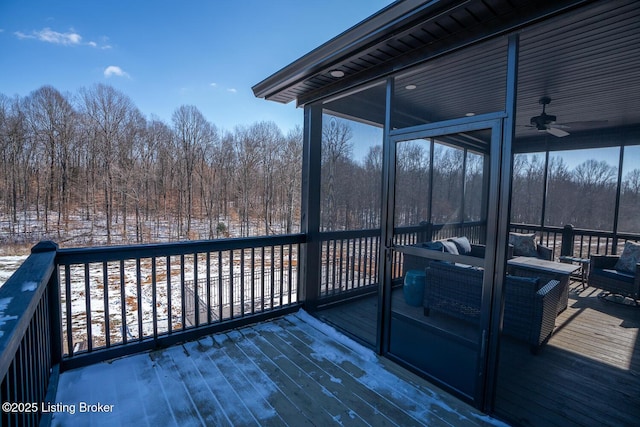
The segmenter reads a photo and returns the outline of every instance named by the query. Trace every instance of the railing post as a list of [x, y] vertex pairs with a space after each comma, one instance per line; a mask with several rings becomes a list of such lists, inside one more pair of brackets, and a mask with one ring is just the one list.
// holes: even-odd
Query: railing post
[[573, 256], [574, 250], [575, 233], [572, 224], [566, 224], [563, 229], [562, 234], [561, 256]]
[[419, 223], [421, 229], [418, 233], [417, 240], [418, 244], [420, 242], [428, 242], [432, 240], [433, 240], [433, 229], [430, 222], [426, 221], [423, 221]]
[[[54, 270], [47, 285], [48, 299], [49, 322], [51, 334], [51, 364], [55, 365], [60, 363], [62, 356], [62, 335], [61, 330], [62, 326], [61, 317], [61, 311], [58, 266], [56, 261], [54, 265]], [[53, 251], [57, 251], [59, 247], [54, 241], [41, 241], [31, 249], [31, 253], [41, 253]]]

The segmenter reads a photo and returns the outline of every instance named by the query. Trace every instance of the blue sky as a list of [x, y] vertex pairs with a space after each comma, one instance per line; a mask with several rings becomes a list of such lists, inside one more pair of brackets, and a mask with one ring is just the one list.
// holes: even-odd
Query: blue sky
[[101, 1], [85, 0], [62, 1], [0, 0], [0, 94], [25, 96], [43, 85], [51, 85], [61, 91], [76, 94], [79, 88], [105, 82], [128, 95], [146, 117], [156, 116], [169, 123], [173, 112], [181, 105], [196, 105], [208, 120], [220, 128], [231, 130], [237, 125], [245, 125], [264, 120], [272, 120], [285, 132], [298, 124], [302, 126], [302, 111], [291, 104], [283, 105], [255, 98], [251, 90], [252, 86], [321, 44], [349, 28], [392, 2], [388, 0], [263, 0]]

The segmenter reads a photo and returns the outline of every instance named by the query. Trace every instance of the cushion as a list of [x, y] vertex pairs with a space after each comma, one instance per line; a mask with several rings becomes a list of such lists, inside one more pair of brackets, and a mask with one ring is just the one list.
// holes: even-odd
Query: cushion
[[632, 274], [612, 269], [593, 269], [590, 274], [594, 276], [599, 276], [615, 280], [623, 281], [624, 282], [633, 283], [634, 279], [634, 275]]
[[622, 254], [616, 264], [615, 269], [620, 271], [628, 273], [635, 274], [636, 268], [636, 264], [640, 262], [640, 244], [627, 241], [625, 244]]
[[462, 236], [464, 237], [457, 237], [448, 239], [449, 242], [453, 242], [456, 246], [457, 248], [458, 254], [463, 255], [467, 255], [471, 253], [471, 245], [468, 239], [469, 238]]
[[421, 245], [422, 247], [427, 249], [432, 250], [443, 252], [445, 251], [444, 247], [440, 241], [432, 241], [428, 242], [423, 242]]
[[509, 244], [513, 245], [513, 256], [518, 256], [537, 257], [537, 245], [535, 241], [536, 234], [524, 234], [511, 232], [509, 235]]

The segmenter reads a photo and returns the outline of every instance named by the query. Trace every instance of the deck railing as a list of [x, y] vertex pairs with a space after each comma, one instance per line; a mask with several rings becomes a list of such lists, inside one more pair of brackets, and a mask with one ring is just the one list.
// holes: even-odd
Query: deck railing
[[375, 229], [331, 232], [321, 233], [321, 270], [319, 292], [319, 298], [325, 298], [350, 293], [366, 292], [370, 288], [377, 286], [378, 280], [378, 257], [380, 246], [380, 229]]
[[0, 426], [38, 426], [42, 412], [42, 405], [53, 398], [54, 392], [49, 390], [50, 381], [55, 385], [60, 352], [59, 312], [57, 308], [58, 294], [57, 277], [55, 273], [56, 245], [44, 243], [34, 247], [32, 253], [0, 289], [0, 397], [2, 405]]
[[554, 259], [564, 255], [577, 257], [587, 259], [591, 254], [612, 255], [621, 254], [625, 241], [640, 242], [640, 234], [632, 233], [620, 233], [614, 234], [613, 232], [575, 228], [570, 225], [559, 227], [548, 226], [542, 227], [536, 225], [526, 224], [511, 224], [511, 231], [523, 233], [538, 233], [538, 242], [552, 249]]
[[261, 319], [255, 317], [274, 311], [291, 310], [298, 308], [299, 275], [297, 262], [305, 235], [292, 235], [131, 246], [69, 249], [58, 249], [57, 263], [60, 274], [61, 319], [63, 350], [62, 365], [63, 369], [175, 343]]

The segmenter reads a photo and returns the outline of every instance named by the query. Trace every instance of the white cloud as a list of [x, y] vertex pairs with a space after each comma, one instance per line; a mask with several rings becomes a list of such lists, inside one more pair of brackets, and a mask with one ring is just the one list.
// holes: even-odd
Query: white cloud
[[212, 88], [216, 88], [217, 87], [217, 83], [210, 83], [210, 85]]
[[49, 43], [65, 45], [77, 45], [81, 44], [82, 38], [79, 34], [71, 30], [65, 33], [54, 31], [47, 27], [39, 31], [32, 31], [31, 34], [27, 34], [20, 32], [13, 33], [20, 39], [37, 39], [37, 40]]
[[[108, 44], [100, 45], [94, 41], [84, 42], [82, 40], [82, 36], [73, 29], [72, 28], [67, 32], [58, 32], [47, 27], [38, 31], [35, 30], [30, 33], [26, 33], [19, 31], [14, 32], [14, 35], [19, 39], [33, 39], [48, 43], [71, 46], [77, 46], [82, 45], [89, 46], [94, 48], [109, 49], [112, 47]], [[108, 38], [102, 37], [106, 40]]]
[[229, 92], [232, 93], [237, 93], [237, 90], [234, 88], [230, 88], [226, 90]]
[[120, 68], [121, 67], [111, 65], [107, 67], [104, 71], [104, 76], [107, 78], [112, 77], [110, 76], [125, 77], [130, 78], [129, 74]]

